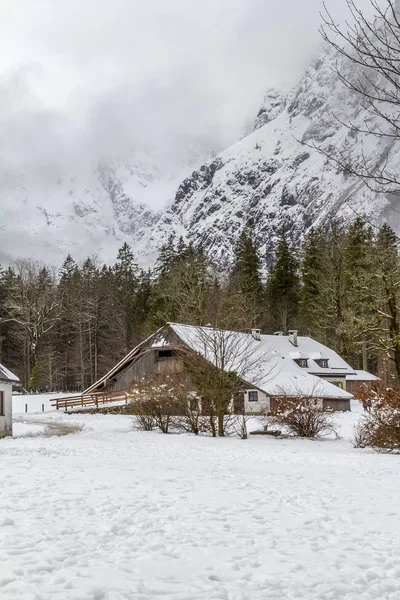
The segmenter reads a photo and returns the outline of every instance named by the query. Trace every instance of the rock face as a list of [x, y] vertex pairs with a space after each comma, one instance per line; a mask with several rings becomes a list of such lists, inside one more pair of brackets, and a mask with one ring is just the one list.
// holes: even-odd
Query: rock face
[[[363, 125], [369, 117], [359, 98], [341, 85], [334, 71], [336, 56], [328, 52], [311, 65], [295, 90], [286, 95], [271, 90], [267, 93], [256, 120], [253, 133], [202, 166], [181, 183], [172, 203], [151, 233], [143, 233], [147, 252], [158, 247], [173, 229], [195, 244], [203, 244], [222, 269], [230, 259], [234, 245], [240, 233], [247, 224], [252, 223], [259, 247], [268, 264], [278, 231], [283, 225], [289, 231], [294, 243], [298, 243], [311, 226], [323, 223], [333, 216], [345, 221], [361, 214], [378, 225], [389, 215], [391, 223], [400, 231], [399, 213], [390, 210], [392, 203], [398, 203], [397, 197], [388, 197], [372, 192], [357, 178], [344, 175], [317, 150], [316, 145], [329, 155], [336, 150], [346, 153], [349, 158], [359, 156], [361, 151], [374, 158], [375, 163], [379, 164], [390, 149], [392, 164], [399, 164], [399, 153], [395, 144], [358, 134], [337, 120]], [[342, 65], [350, 71], [353, 65]]]
[[283, 112], [287, 104], [289, 95], [280, 91], [273, 89], [269, 89], [265, 95], [254, 124], [254, 130], [258, 129], [273, 120]]

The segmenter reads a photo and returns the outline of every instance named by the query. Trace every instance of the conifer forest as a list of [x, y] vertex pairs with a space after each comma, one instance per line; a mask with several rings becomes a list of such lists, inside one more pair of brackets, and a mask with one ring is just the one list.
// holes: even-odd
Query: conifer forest
[[133, 249], [126, 243], [121, 247], [113, 265], [100, 264], [92, 257], [78, 264], [68, 255], [59, 271], [31, 260], [20, 260], [0, 271], [0, 360], [20, 376], [23, 388], [27, 390], [81, 391], [95, 381], [136, 345], [168, 321], [213, 326], [244, 331], [256, 326], [268, 333], [297, 329], [300, 335], [310, 336], [339, 352], [353, 367], [377, 373], [387, 381], [399, 380], [400, 372], [400, 262], [397, 237], [388, 224], [374, 230], [363, 219], [356, 219], [347, 229], [333, 221], [327, 226], [310, 230], [300, 249], [292, 247], [288, 233], [283, 230], [278, 235], [273, 259], [268, 261], [257, 252], [251, 227], [246, 228], [238, 242], [229, 271], [222, 273], [204, 251], [172, 236], [162, 248], [154, 269], [146, 271], [137, 266]]

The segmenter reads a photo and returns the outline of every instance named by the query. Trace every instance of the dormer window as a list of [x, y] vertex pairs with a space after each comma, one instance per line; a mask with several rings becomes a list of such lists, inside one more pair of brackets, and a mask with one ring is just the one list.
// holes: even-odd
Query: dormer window
[[322, 368], [328, 368], [328, 359], [316, 359], [315, 361], [321, 369]]
[[299, 358], [301, 359], [295, 359], [295, 362], [302, 368], [307, 368], [308, 366], [308, 360], [304, 358]]

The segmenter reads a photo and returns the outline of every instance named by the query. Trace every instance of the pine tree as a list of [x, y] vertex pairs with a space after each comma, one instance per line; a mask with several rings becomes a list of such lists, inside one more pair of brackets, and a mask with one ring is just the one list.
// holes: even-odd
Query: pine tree
[[118, 252], [117, 261], [114, 267], [115, 280], [114, 293], [116, 317], [116, 324], [120, 332], [120, 336], [122, 343], [122, 349], [125, 354], [132, 348], [135, 340], [135, 319], [134, 315], [135, 311], [136, 295], [138, 287], [138, 278], [139, 270], [134, 258], [133, 252], [128, 244], [125, 242]]
[[162, 245], [158, 256], [154, 270], [155, 276], [159, 279], [161, 279], [167, 275], [172, 267], [176, 259], [177, 253], [175, 247], [175, 237], [174, 233], [169, 235], [167, 243]]
[[74, 260], [70, 254], [68, 254], [60, 269], [59, 273], [60, 279], [66, 278], [70, 277], [73, 273], [77, 271], [78, 267], [77, 263]]
[[156, 279], [153, 291], [153, 301], [151, 324], [152, 329], [157, 328], [169, 321], [176, 321], [201, 325], [206, 321], [208, 312], [207, 308], [212, 285], [211, 268], [211, 262], [202, 249], [195, 249], [191, 246], [187, 246], [184, 250], [181, 246], [180, 255], [176, 254], [171, 267]]
[[264, 288], [261, 277], [261, 261], [250, 232], [244, 230], [240, 236], [235, 248], [234, 255], [234, 262], [229, 276], [228, 293], [230, 295], [231, 307], [230, 314], [235, 318], [235, 306], [237, 314], [236, 318], [239, 326], [243, 328], [260, 327], [264, 324], [265, 296]]
[[59, 365], [58, 384], [57, 382], [58, 389], [66, 391], [75, 391], [79, 389], [81, 378], [80, 374], [81, 370], [81, 362], [79, 359], [79, 342], [78, 317], [82, 283], [81, 282], [82, 276], [79, 267], [69, 254], [61, 267], [59, 275], [60, 277], [57, 293], [60, 307], [60, 317], [57, 326], [57, 335], [56, 354]]
[[300, 330], [303, 334], [322, 339], [324, 334], [323, 330], [325, 319], [325, 300], [323, 290], [324, 283], [326, 278], [326, 246], [324, 232], [322, 229], [316, 229], [312, 228], [308, 233], [305, 239], [303, 249], [303, 257], [301, 265], [301, 278], [302, 284], [300, 293], [299, 316]]
[[234, 254], [234, 264], [230, 276], [231, 282], [243, 293], [253, 297], [256, 302], [262, 300], [263, 292], [263, 287], [261, 279], [261, 261], [251, 235], [245, 231], [243, 231], [236, 246]]
[[377, 309], [378, 313], [380, 326], [379, 331], [380, 334], [377, 341], [378, 348], [384, 356], [389, 356], [394, 366], [398, 381], [400, 381], [400, 262], [397, 239], [393, 230], [389, 225], [385, 224], [380, 229], [377, 238], [376, 249], [377, 247], [377, 275], [379, 282], [379, 296]]
[[290, 247], [287, 236], [286, 231], [282, 230], [278, 239], [275, 255], [275, 261], [270, 269], [267, 281], [267, 292], [268, 304], [273, 327], [286, 332], [292, 328], [298, 328], [298, 317], [300, 286], [300, 280], [298, 271], [299, 267], [299, 263], [294, 251]]
[[[371, 323], [374, 319], [374, 287], [372, 283], [372, 276], [374, 269], [374, 258], [373, 235], [371, 227], [367, 225], [363, 219], [357, 218], [349, 227], [345, 235], [343, 247], [343, 280], [346, 292], [346, 297], [343, 304], [342, 321], [339, 327], [339, 331], [345, 341], [344, 348], [345, 357], [353, 363], [366, 370], [368, 369], [368, 350], [371, 346], [371, 337], [368, 332]], [[357, 359], [361, 356], [362, 360]]]

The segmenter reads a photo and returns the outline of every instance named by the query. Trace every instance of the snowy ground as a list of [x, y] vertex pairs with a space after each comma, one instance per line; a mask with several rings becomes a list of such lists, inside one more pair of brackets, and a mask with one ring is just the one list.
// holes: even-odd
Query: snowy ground
[[[40, 411], [24, 413], [24, 396], [16, 398], [16, 418], [26, 420], [16, 423], [17, 438], [0, 441], [2, 484], [0, 491], [0, 598], [4, 600], [151, 600], [262, 600], [277, 599], [336, 600], [400, 600], [400, 457], [375, 454], [371, 451], [353, 449], [348, 438], [357, 413], [340, 415], [343, 439], [322, 441], [280, 440], [254, 436], [246, 441], [132, 431], [131, 417], [111, 415], [69, 415], [49, 410], [40, 413], [43, 396], [28, 401]], [[49, 422], [55, 434], [48, 438], [38, 434], [47, 432]], [[64, 436], [66, 424], [72, 433]]]

